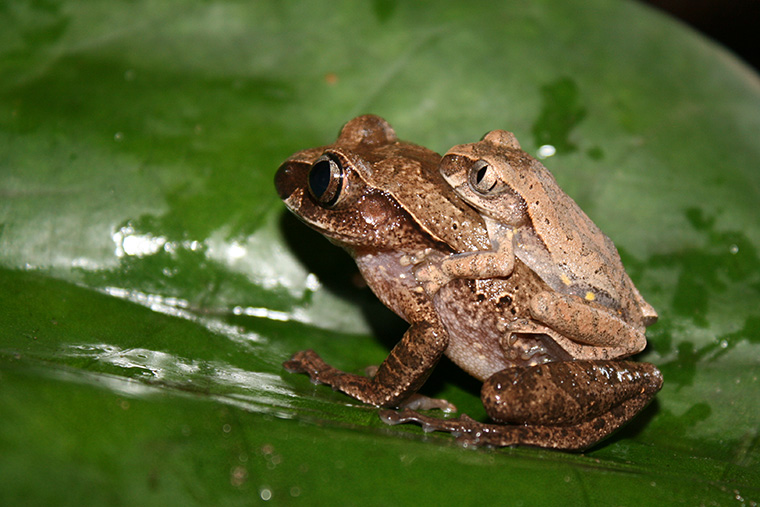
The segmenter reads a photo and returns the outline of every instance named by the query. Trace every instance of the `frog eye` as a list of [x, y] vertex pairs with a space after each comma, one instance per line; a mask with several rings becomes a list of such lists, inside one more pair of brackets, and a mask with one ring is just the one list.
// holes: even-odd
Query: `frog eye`
[[339, 198], [343, 187], [344, 173], [343, 168], [337, 158], [324, 154], [315, 161], [311, 168], [308, 176], [310, 193], [322, 206], [329, 207], [335, 205]]
[[483, 195], [491, 195], [499, 182], [497, 174], [490, 164], [484, 160], [479, 160], [470, 168], [469, 177], [469, 186], [477, 193]]

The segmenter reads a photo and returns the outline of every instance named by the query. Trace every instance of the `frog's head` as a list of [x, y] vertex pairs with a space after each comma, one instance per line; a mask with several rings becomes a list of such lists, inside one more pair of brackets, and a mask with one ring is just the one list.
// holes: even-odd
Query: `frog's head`
[[523, 189], [530, 184], [531, 174], [530, 168], [534, 162], [521, 148], [513, 133], [502, 130], [494, 130], [485, 135], [479, 142], [454, 146], [444, 156], [440, 165], [441, 174], [447, 182], [462, 199], [485, 215], [504, 224], [515, 226], [521, 225], [526, 219], [526, 203]]
[[399, 219], [396, 206], [385, 196], [371, 187], [363, 176], [371, 171], [370, 157], [374, 151], [397, 142], [395, 133], [388, 123], [376, 116], [360, 116], [344, 126], [336, 142], [330, 145], [297, 152], [282, 164], [275, 175], [275, 188], [289, 210], [310, 226], [330, 239], [344, 246], [354, 246], [369, 245], [377, 241], [375, 231], [388, 223]]
[[[307, 224], [333, 241], [351, 250], [364, 249], [417, 249], [428, 246], [433, 242], [444, 242], [456, 249], [474, 249], [472, 240], [464, 239], [462, 228], [450, 227], [449, 221], [460, 220], [468, 213], [465, 222], [480, 225], [474, 234], [478, 246], [487, 246], [487, 235], [478, 215], [461, 202], [445, 184], [437, 170], [440, 155], [422, 147], [398, 141], [393, 128], [384, 119], [371, 115], [365, 115], [354, 119], [344, 126], [336, 142], [330, 145], [298, 152], [283, 163], [275, 177], [276, 189], [288, 208]], [[441, 213], [433, 213], [432, 202], [445, 207]], [[447, 193], [449, 200], [439, 197]], [[443, 194], [437, 190], [445, 186]]]

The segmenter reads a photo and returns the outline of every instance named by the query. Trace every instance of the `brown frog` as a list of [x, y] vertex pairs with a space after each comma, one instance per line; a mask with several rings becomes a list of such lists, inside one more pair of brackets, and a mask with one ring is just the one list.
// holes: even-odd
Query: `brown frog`
[[431, 300], [414, 278], [413, 267], [423, 259], [439, 259], [456, 252], [484, 249], [490, 245], [482, 220], [474, 210], [462, 202], [445, 183], [436, 168], [441, 156], [423, 147], [399, 141], [389, 124], [377, 116], [368, 115], [358, 117], [346, 124], [334, 144], [298, 152], [283, 163], [274, 178], [277, 191], [289, 209], [310, 226], [349, 252], [355, 260], [367, 284], [386, 306], [410, 323], [410, 328], [371, 378], [341, 372], [324, 363], [314, 351], [301, 351], [284, 365], [288, 370], [308, 373], [314, 381], [326, 384], [366, 403], [386, 407], [409, 406], [454, 408], [442, 400], [436, 401], [414, 396], [448, 347], [449, 336]]
[[646, 347], [645, 327], [657, 321], [657, 313], [642, 297], [627, 274], [614, 244], [558, 185], [551, 173], [541, 164], [523, 151], [512, 133], [498, 129], [489, 133], [480, 142], [456, 146], [442, 158], [440, 169], [445, 179], [462, 199], [482, 213], [493, 246], [488, 252], [466, 253], [451, 256], [438, 263], [429, 263], [417, 271], [417, 277], [431, 294], [454, 278], [483, 279], [512, 276], [516, 260], [520, 260], [548, 285], [548, 289], [534, 292], [529, 301], [531, 319], [515, 321], [509, 325], [508, 337], [521, 333], [548, 334], [576, 359], [609, 359], [623, 357], [639, 352]]
[[[535, 294], [555, 291], [518, 257], [509, 273], [498, 272], [493, 279], [456, 278], [437, 290], [430, 290], [430, 280], [421, 285], [414, 276], [426, 267], [441, 265], [454, 254], [488, 250], [492, 245], [480, 216], [459, 200], [438, 172], [439, 156], [425, 148], [398, 141], [390, 125], [376, 116], [362, 116], [347, 123], [334, 145], [298, 152], [280, 167], [275, 182], [280, 196], [297, 216], [351, 253], [372, 290], [386, 305], [410, 323], [410, 328], [372, 378], [345, 373], [328, 366], [314, 351], [301, 351], [284, 365], [291, 371], [308, 373], [311, 378], [375, 406], [408, 408], [400, 412], [387, 411], [380, 414], [388, 423], [419, 421], [429, 428], [459, 433], [461, 441], [492, 445], [531, 445], [569, 449], [584, 449], [612, 432], [642, 408], [660, 387], [661, 379], [654, 366], [629, 362], [599, 360], [598, 345], [579, 344], [554, 332], [560, 344], [547, 333], [508, 333], [512, 322], [531, 319], [530, 304]], [[484, 382], [482, 397], [490, 416], [500, 423], [513, 422], [521, 425], [483, 424], [463, 416], [457, 419], [439, 419], [417, 414], [411, 408], [453, 408], [445, 402], [414, 395], [443, 353], [466, 371]]]

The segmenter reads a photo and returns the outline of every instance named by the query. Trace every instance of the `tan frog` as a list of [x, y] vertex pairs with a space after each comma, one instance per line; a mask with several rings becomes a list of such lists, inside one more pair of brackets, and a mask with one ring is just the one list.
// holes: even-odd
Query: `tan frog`
[[568, 195], [562, 191], [549, 171], [523, 151], [513, 134], [502, 130], [489, 132], [481, 142], [453, 147], [443, 158], [440, 168], [445, 179], [464, 200], [482, 213], [493, 246], [490, 252], [459, 254], [421, 268], [416, 275], [432, 293], [452, 279], [510, 277], [518, 258], [551, 288], [533, 293], [530, 303], [530, 320], [514, 321], [509, 327], [509, 334], [544, 333], [549, 335], [576, 359], [607, 359], [623, 357], [639, 352], [646, 347], [645, 327], [657, 321], [657, 313], [642, 297], [625, 271], [615, 246]]
[[[555, 291], [518, 257], [510, 274], [491, 279], [454, 279], [439, 290], [427, 292], [415, 278], [415, 271], [440, 264], [457, 253], [489, 250], [491, 243], [480, 216], [457, 198], [438, 172], [439, 156], [425, 148], [398, 141], [390, 125], [376, 116], [362, 116], [347, 123], [334, 145], [298, 152], [279, 168], [275, 181], [279, 195], [297, 216], [351, 253], [370, 287], [387, 306], [408, 321], [411, 327], [371, 378], [337, 371], [312, 351], [301, 351], [284, 365], [291, 371], [308, 373], [314, 381], [326, 384], [364, 402], [383, 407], [409, 407], [400, 412], [387, 411], [380, 414], [388, 423], [419, 421], [428, 427], [460, 433], [462, 441], [489, 445], [530, 445], [580, 450], [605, 437], [638, 412], [660, 388], [661, 378], [654, 366], [624, 361], [570, 360], [594, 356], [595, 345], [578, 344], [557, 334], [558, 338], [581, 348], [558, 344], [546, 333], [504, 334], [515, 321], [531, 319], [530, 304], [535, 294]], [[441, 419], [420, 415], [410, 408], [454, 408], [445, 402], [414, 395], [444, 352], [451, 360], [484, 383], [482, 397], [489, 414], [498, 422], [513, 422], [521, 425], [486, 425], [467, 418]]]

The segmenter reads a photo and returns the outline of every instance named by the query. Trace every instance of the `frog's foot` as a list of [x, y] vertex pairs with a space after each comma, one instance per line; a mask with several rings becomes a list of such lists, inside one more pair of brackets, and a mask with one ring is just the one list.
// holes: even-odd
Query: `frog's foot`
[[529, 319], [518, 319], [508, 325], [503, 336], [499, 337], [499, 343], [507, 363], [513, 366], [532, 366], [551, 361], [562, 361], [571, 360], [574, 356], [570, 355], [559, 343], [555, 332], [550, 328]]
[[337, 370], [325, 362], [317, 353], [312, 350], [302, 350], [295, 353], [289, 360], [282, 363], [283, 368], [292, 373], [308, 373], [310, 380], [316, 384], [327, 384], [325, 376]]
[[444, 399], [431, 398], [421, 394], [415, 393], [405, 400], [399, 405], [399, 408], [411, 410], [426, 410], [439, 409], [446, 413], [452, 413], [457, 411], [456, 406]]
[[530, 312], [532, 317], [551, 328], [561, 335], [581, 344], [602, 347], [618, 348], [626, 352], [622, 355], [629, 355], [639, 352], [646, 347], [646, 338], [644, 333], [610, 312], [589, 305], [587, 301], [578, 296], [545, 291], [535, 294], [530, 303]]
[[283, 368], [292, 373], [306, 373], [314, 384], [325, 384], [337, 391], [341, 391], [358, 400], [375, 405], [380, 404], [367, 398], [362, 392], [372, 380], [369, 378], [344, 372], [328, 364], [313, 350], [302, 350], [293, 354], [290, 360], [282, 363]]
[[[464, 414], [456, 418], [446, 419], [424, 415], [408, 408], [400, 411], [388, 410], [380, 410], [379, 415], [380, 419], [387, 424], [392, 425], [411, 423], [416, 423], [420, 425], [425, 433], [437, 431], [452, 433], [459, 443], [466, 447], [474, 447], [483, 445], [500, 446], [510, 446], [522, 444], [527, 426], [506, 426], [481, 423]], [[498, 440], [494, 438], [498, 431], [499, 435]]]
[[381, 410], [378, 414], [381, 420], [385, 423], [391, 425], [403, 424], [412, 422], [417, 423], [421, 426], [424, 432], [442, 431], [451, 433], [456, 436], [468, 433], [477, 427], [482, 426], [482, 424], [477, 422], [468, 416], [464, 414], [457, 418], [453, 419], [446, 419], [427, 416], [408, 408], [400, 410]]
[[428, 295], [433, 296], [440, 290], [440, 288], [447, 284], [452, 278], [445, 274], [439, 264], [431, 263], [425, 263], [414, 269], [414, 275], [416, 280], [423, 288]]
[[330, 386], [333, 390], [340, 391], [362, 402], [377, 406], [395, 406], [396, 402], [377, 386], [371, 378], [344, 372], [337, 369], [324, 362], [318, 354], [312, 350], [304, 350], [296, 353], [290, 360], [283, 363], [283, 368], [292, 373], [307, 373], [314, 384], [324, 384]]

